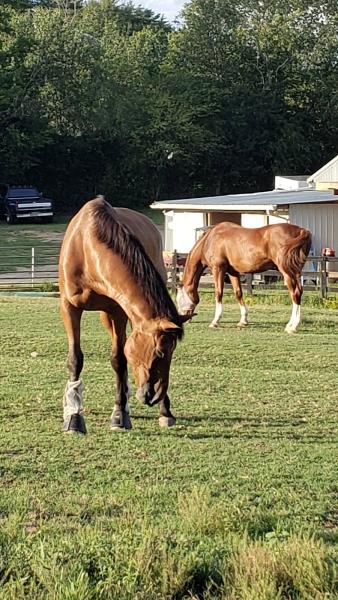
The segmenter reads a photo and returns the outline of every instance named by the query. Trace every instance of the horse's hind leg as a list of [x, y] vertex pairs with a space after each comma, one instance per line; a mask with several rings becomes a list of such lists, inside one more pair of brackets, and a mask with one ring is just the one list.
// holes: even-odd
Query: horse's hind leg
[[83, 355], [80, 345], [80, 324], [83, 310], [74, 307], [67, 300], [61, 300], [61, 313], [68, 339], [68, 358], [69, 380], [67, 383], [63, 400], [63, 416], [64, 420], [63, 431], [67, 433], [86, 433], [86, 428], [83, 414], [83, 383], [80, 376], [83, 366]]
[[126, 334], [127, 316], [120, 307], [116, 307], [113, 313], [108, 313], [102, 312], [100, 315], [102, 323], [110, 333], [112, 345], [111, 350], [111, 364], [116, 374], [116, 395], [115, 404], [111, 419], [111, 426], [112, 430], [122, 430], [131, 429], [132, 425], [129, 415], [128, 399], [129, 393], [127, 362], [124, 352], [124, 347], [126, 339]]
[[236, 298], [240, 306], [240, 320], [237, 325], [239, 327], [244, 327], [248, 325], [248, 321], [247, 317], [248, 313], [247, 307], [244, 302], [243, 297], [242, 289], [240, 281], [239, 275], [230, 275], [229, 273], [229, 278]]
[[215, 309], [215, 313], [214, 318], [210, 324], [210, 328], [214, 328], [218, 327], [219, 322], [221, 318], [222, 312], [222, 301], [224, 285], [224, 280], [225, 272], [224, 267], [215, 266], [211, 268], [214, 279], [215, 285], [215, 302], [216, 304]]
[[286, 333], [295, 333], [297, 329], [300, 322], [300, 310], [301, 300], [303, 289], [300, 282], [300, 278], [296, 276], [291, 276], [286, 273], [281, 271], [284, 277], [285, 282], [288, 288], [292, 301], [292, 311], [290, 319], [285, 328]]

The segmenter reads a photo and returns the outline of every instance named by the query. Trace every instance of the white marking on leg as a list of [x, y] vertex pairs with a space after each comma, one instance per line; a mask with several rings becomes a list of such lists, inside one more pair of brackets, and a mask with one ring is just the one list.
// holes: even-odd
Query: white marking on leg
[[196, 305], [193, 303], [184, 287], [182, 287], [178, 289], [176, 299], [178, 307], [178, 310], [179, 314], [186, 314], [187, 311], [193, 311]]
[[287, 325], [285, 330], [288, 332], [294, 332], [296, 331], [300, 321], [300, 305], [299, 305], [294, 302], [293, 302], [292, 306], [292, 310], [291, 317]]
[[240, 318], [239, 325], [248, 325], [248, 318], [247, 320], [248, 311], [247, 307], [244, 302], [243, 304], [240, 304], [240, 312], [241, 316]]
[[73, 415], [80, 414], [83, 412], [83, 392], [84, 388], [83, 381], [80, 379], [76, 381], [68, 381], [66, 387], [63, 399], [63, 415], [65, 419]]
[[210, 323], [210, 327], [217, 327], [218, 324], [222, 314], [223, 309], [222, 304], [221, 302], [217, 302], [216, 300], [215, 314], [214, 318], [211, 324]]

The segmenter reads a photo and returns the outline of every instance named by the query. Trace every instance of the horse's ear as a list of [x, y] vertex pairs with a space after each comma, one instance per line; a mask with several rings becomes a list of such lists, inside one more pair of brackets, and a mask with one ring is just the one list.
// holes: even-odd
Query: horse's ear
[[177, 324], [173, 322], [168, 319], [161, 319], [160, 324], [160, 329], [163, 331], [167, 332], [178, 333], [182, 330], [182, 326], [185, 322], [190, 320], [195, 314], [195, 313], [192, 315], [178, 315], [179, 323], [180, 324]]
[[[164, 331], [165, 332], [178, 333], [182, 331], [182, 327], [181, 327], [180, 321], [179, 324], [175, 323], [168, 319], [164, 318], [160, 320], [159, 325], [160, 330]], [[179, 319], [181, 319], [181, 316], [179, 316]]]
[[161, 329], [166, 332], [171, 332], [175, 333], [179, 331], [177, 330], [181, 330], [181, 329], [180, 325], [178, 325], [169, 320], [165, 319], [162, 319], [161, 322]]

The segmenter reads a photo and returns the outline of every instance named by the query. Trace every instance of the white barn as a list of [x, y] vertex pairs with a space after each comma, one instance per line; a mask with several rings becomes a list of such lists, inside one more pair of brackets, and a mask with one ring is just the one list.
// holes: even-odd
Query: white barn
[[307, 183], [314, 185], [315, 189], [319, 190], [336, 189], [338, 188], [338, 154], [330, 161], [309, 177], [307, 179]]
[[[311, 178], [304, 176], [276, 177], [274, 191], [198, 198], [193, 198], [155, 202], [150, 207], [156, 210], [163, 210], [165, 217], [165, 250], [171, 252], [175, 250], [180, 253], [186, 253], [190, 251], [196, 240], [201, 229], [218, 223], [222, 221], [232, 221], [247, 227], [257, 227], [269, 224], [286, 221], [309, 228], [313, 235], [313, 254], [321, 255], [323, 247], [329, 247], [334, 248], [338, 257], [338, 186], [336, 182], [326, 181], [326, 190], [321, 183], [321, 189], [315, 189], [308, 185], [314, 181], [316, 174]], [[336, 177], [336, 167], [334, 161], [328, 163], [330, 175]], [[327, 171], [323, 167], [320, 171], [327, 178]], [[334, 160], [338, 163], [338, 156]]]

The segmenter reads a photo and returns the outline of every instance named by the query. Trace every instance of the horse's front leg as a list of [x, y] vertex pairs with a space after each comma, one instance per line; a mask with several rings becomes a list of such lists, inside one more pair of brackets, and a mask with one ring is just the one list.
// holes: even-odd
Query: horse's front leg
[[292, 301], [292, 310], [291, 317], [284, 330], [288, 333], [296, 333], [298, 326], [300, 322], [300, 310], [301, 300], [303, 289], [300, 282], [300, 279], [296, 277], [297, 276], [293, 277], [283, 272], [285, 282], [288, 288]]
[[166, 394], [163, 400], [160, 401], [159, 405], [160, 409], [160, 413], [159, 422], [160, 427], [166, 428], [175, 426], [176, 422], [176, 419], [171, 412], [170, 407], [170, 400], [167, 394]]
[[110, 333], [112, 345], [111, 350], [111, 364], [116, 374], [116, 393], [115, 404], [111, 418], [111, 429], [121, 431], [131, 429], [132, 425], [129, 415], [129, 408], [128, 404], [129, 390], [127, 365], [127, 361], [124, 352], [124, 347], [126, 339], [126, 334], [127, 316], [121, 308], [117, 307], [114, 313], [106, 313], [102, 312], [100, 315], [102, 323]]
[[248, 325], [248, 318], [247, 320], [248, 310], [246, 304], [244, 303], [242, 289], [239, 275], [230, 275], [229, 273], [229, 278], [236, 298], [239, 304], [240, 308], [240, 320], [237, 325], [239, 327], [244, 327]]
[[219, 322], [221, 318], [222, 312], [222, 300], [224, 285], [224, 280], [225, 272], [224, 267], [216, 266], [212, 267], [212, 269], [215, 285], [215, 313], [214, 318], [209, 327], [214, 328], [218, 327]]
[[83, 366], [83, 355], [80, 345], [80, 323], [83, 310], [76, 308], [67, 301], [63, 299], [61, 301], [61, 313], [68, 339], [68, 358], [69, 380], [67, 383], [63, 399], [63, 420], [64, 418], [63, 431], [66, 433], [86, 433], [85, 421], [83, 415], [83, 383], [80, 376]]

